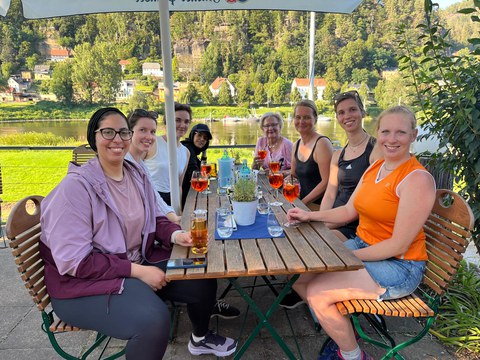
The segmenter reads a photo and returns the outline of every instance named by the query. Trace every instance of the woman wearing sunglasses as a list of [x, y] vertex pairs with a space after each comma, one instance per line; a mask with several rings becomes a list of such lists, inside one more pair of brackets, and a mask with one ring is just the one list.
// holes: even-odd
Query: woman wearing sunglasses
[[[334, 99], [334, 108], [339, 125], [343, 128], [347, 136], [347, 145], [341, 149], [334, 152], [330, 166], [330, 172], [328, 184], [319, 210], [326, 210], [338, 207], [346, 204], [356, 187], [366, 169], [376, 160], [382, 157], [379, 147], [375, 147], [376, 139], [368, 134], [362, 127], [362, 121], [366, 113], [360, 97], [357, 91], [354, 90], [338, 94]], [[345, 224], [335, 224], [331, 223], [327, 224], [335, 233], [340, 239], [344, 240], [355, 237], [358, 220], [353, 221]]]

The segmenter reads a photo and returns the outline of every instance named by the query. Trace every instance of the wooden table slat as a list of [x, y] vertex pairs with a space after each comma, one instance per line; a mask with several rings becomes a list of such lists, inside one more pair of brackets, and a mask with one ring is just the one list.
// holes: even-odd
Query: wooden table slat
[[256, 240], [250, 239], [246, 240], [241, 240], [240, 244], [242, 248], [245, 259], [247, 269], [247, 273], [251, 275], [260, 275], [265, 272], [266, 269], [263, 260], [256, 242]]

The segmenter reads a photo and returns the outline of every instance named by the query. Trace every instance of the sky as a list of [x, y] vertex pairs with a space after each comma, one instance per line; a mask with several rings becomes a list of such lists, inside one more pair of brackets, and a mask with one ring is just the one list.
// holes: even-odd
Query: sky
[[450, 5], [460, 2], [462, 0], [432, 0], [432, 2], [437, 3], [438, 3], [441, 9], [444, 9]]

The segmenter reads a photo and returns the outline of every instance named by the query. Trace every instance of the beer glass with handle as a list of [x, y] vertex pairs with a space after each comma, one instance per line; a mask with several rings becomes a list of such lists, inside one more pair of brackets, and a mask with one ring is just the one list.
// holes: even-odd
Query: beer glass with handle
[[[292, 206], [295, 207], [293, 203], [298, 197], [300, 193], [300, 184], [298, 178], [292, 175], [285, 177], [283, 184], [283, 194], [285, 198], [289, 201]], [[291, 221], [293, 222], [288, 222], [284, 223], [284, 227], [298, 227], [299, 222], [295, 221]]]

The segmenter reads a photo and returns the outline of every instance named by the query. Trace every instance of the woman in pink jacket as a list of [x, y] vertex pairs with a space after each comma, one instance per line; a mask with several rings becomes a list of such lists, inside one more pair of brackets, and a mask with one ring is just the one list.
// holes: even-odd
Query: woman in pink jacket
[[67, 175], [62, 181], [42, 202], [42, 231], [40, 249], [45, 265], [45, 281], [55, 311], [61, 319], [75, 326], [95, 330], [112, 337], [127, 340], [126, 359], [161, 359], [167, 347], [170, 326], [168, 309], [164, 301], [169, 300], [186, 303], [193, 329], [188, 348], [193, 355], [208, 354], [227, 356], [236, 350], [236, 341], [211, 332], [208, 328], [211, 311], [216, 299], [216, 280], [195, 280], [168, 282], [165, 277], [165, 266], [174, 242], [183, 246], [191, 246], [191, 236], [162, 215], [156, 203], [153, 188], [143, 170], [135, 164], [124, 160], [131, 142], [132, 132], [128, 127], [125, 115], [116, 108], [102, 108], [93, 114], [88, 124], [87, 139], [97, 156], [81, 167], [71, 164]]

